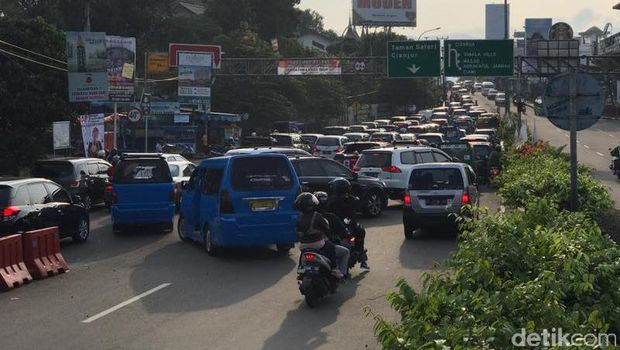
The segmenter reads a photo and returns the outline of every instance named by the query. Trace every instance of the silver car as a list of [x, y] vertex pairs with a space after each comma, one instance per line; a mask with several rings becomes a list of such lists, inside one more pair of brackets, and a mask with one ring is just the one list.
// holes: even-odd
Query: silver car
[[431, 163], [414, 165], [409, 174], [409, 186], [404, 198], [403, 213], [404, 232], [407, 239], [412, 239], [415, 230], [435, 225], [455, 224], [453, 214], [460, 214], [463, 207], [467, 205], [479, 206], [479, 192], [475, 172], [469, 165], [461, 163]]

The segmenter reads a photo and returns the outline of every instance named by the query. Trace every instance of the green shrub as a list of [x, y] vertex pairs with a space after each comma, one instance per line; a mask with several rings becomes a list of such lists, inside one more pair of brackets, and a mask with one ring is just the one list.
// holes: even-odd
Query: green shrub
[[[547, 145], [538, 148], [527, 144], [523, 149], [511, 153], [506, 156], [504, 171], [495, 181], [500, 187], [499, 192], [507, 206], [515, 208], [522, 208], [529, 199], [533, 197], [549, 199], [552, 203], [556, 204], [562, 209], [570, 209], [570, 164], [566, 156], [561, 153], [561, 149], [554, 149]], [[591, 170], [585, 167], [579, 167], [578, 174], [578, 209], [593, 219], [601, 216], [614, 206], [606, 187], [592, 177]]]
[[540, 332], [544, 329], [562, 328], [564, 332], [596, 333], [601, 332], [620, 334], [620, 249], [601, 234], [597, 225], [584, 214], [562, 211], [548, 199], [537, 199], [524, 204], [526, 210], [495, 216], [484, 216], [479, 221], [466, 220], [463, 225], [465, 230], [458, 250], [446, 263], [446, 272], [424, 275], [422, 291], [416, 292], [403, 280], [398, 281], [398, 291], [387, 296], [391, 306], [400, 314], [401, 320], [397, 323], [386, 322], [380, 316], [376, 316], [375, 332], [384, 349], [510, 349], [512, 335], [524, 328], [529, 332]]

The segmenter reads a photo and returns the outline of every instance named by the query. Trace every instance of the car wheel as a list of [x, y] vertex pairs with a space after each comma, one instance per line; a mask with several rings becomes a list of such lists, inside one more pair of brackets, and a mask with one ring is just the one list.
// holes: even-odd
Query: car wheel
[[364, 209], [364, 216], [372, 218], [377, 217], [383, 212], [384, 202], [378, 192], [374, 191], [369, 194], [366, 198]]
[[72, 238], [74, 242], [76, 242], [80, 243], [84, 242], [88, 239], [90, 231], [89, 222], [86, 218], [81, 218], [79, 222], [78, 223], [77, 231]]
[[410, 240], [414, 238], [414, 232], [416, 229], [413, 225], [412, 223], [405, 221], [404, 224], [404, 235], [407, 240]]
[[181, 241], [185, 242], [189, 242], [190, 240], [187, 236], [185, 232], [184, 220], [183, 216], [180, 216], [178, 220], [177, 227], [177, 232]]
[[205, 251], [210, 255], [213, 256], [217, 255], [218, 249], [218, 247], [214, 244], [212, 234], [210, 228], [207, 226], [205, 226], [204, 231], [204, 243], [203, 241]]
[[86, 211], [89, 212], [92, 208], [92, 198], [88, 195], [84, 195], [83, 199], [82, 200], [82, 204], [83, 204]]

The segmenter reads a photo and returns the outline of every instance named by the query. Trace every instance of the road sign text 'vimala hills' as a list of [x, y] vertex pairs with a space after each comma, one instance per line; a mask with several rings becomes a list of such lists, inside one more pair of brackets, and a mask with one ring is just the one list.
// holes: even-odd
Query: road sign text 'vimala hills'
[[513, 40], [445, 40], [444, 45], [445, 75], [454, 77], [471, 76], [514, 76], [514, 44]]

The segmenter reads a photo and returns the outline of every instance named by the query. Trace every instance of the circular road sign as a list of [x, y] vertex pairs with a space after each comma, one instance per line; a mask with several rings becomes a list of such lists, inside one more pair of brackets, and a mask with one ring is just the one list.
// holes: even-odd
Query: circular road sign
[[594, 125], [600, 118], [604, 109], [605, 101], [605, 94], [598, 81], [588, 74], [582, 73], [564, 73], [553, 78], [549, 81], [543, 95], [543, 109], [550, 122], [560, 129], [566, 130], [570, 130], [570, 91], [571, 77], [573, 74], [576, 83], [574, 100], [575, 106], [575, 117], [577, 121], [577, 129], [578, 131], [587, 129]]
[[355, 71], [360, 72], [364, 72], [366, 69], [366, 62], [362, 61], [357, 61], [354, 63], [354, 67]]
[[138, 122], [143, 119], [141, 118], [143, 117], [142, 112], [138, 109], [133, 109], [129, 111], [127, 115], [128, 120], [135, 123], [136, 122]]

